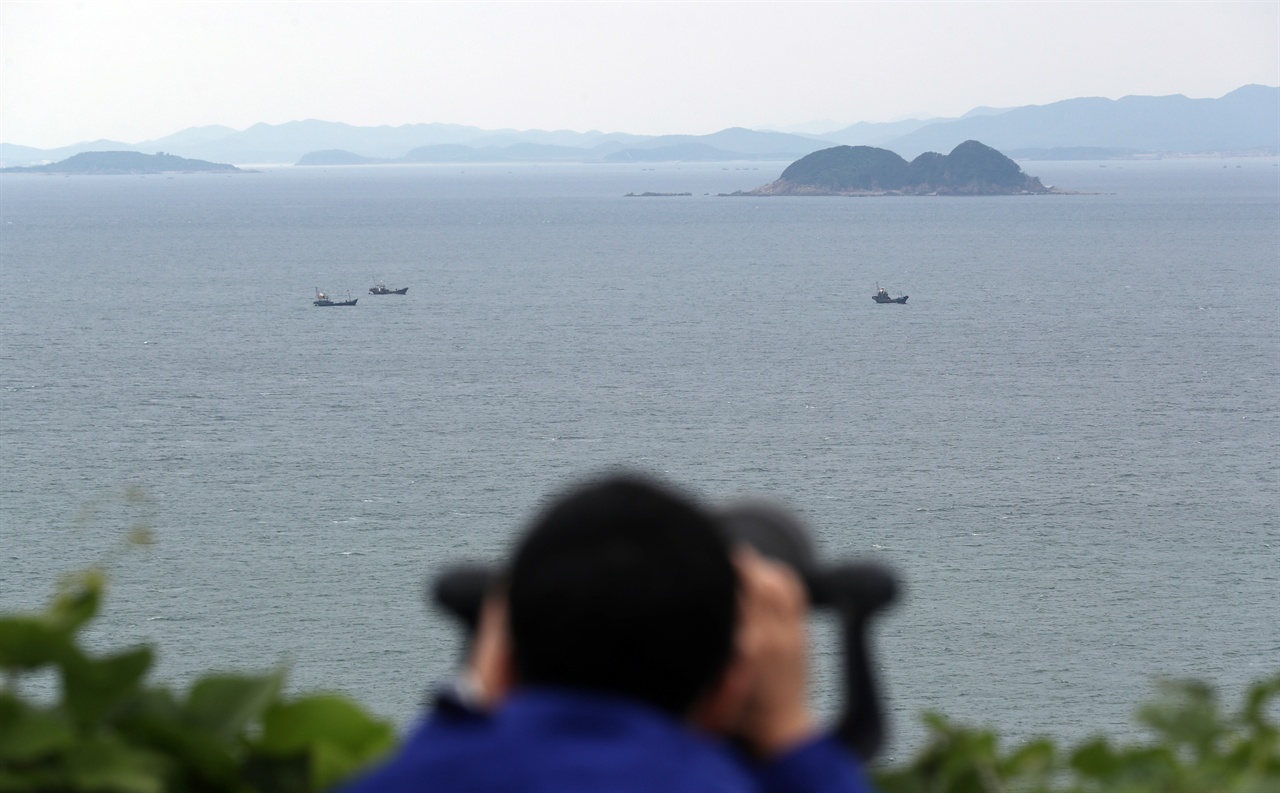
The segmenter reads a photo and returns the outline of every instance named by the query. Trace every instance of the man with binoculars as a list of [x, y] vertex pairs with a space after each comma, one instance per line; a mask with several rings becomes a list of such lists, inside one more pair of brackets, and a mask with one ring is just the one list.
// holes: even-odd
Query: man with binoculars
[[468, 675], [459, 695], [446, 696], [392, 760], [349, 788], [349, 792], [446, 791], [601, 793], [722, 791], [726, 793], [866, 793], [871, 790], [854, 756], [835, 737], [819, 732], [807, 703], [806, 589], [797, 572], [744, 546], [732, 547], [722, 523], [689, 499], [645, 479], [623, 475], [587, 484], [558, 499], [538, 518], [519, 545], [510, 569], [488, 594], [472, 646]]

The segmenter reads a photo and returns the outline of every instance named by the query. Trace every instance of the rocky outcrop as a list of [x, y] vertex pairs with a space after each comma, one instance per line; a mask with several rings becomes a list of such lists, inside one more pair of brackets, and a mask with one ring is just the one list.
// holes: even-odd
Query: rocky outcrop
[[970, 140], [958, 145], [948, 156], [928, 151], [909, 162], [892, 151], [868, 146], [841, 146], [817, 151], [791, 164], [775, 182], [739, 194], [744, 195], [999, 195], [1044, 193], [1053, 192], [1036, 178], [1025, 174], [1015, 162], [998, 151], [979, 142]]

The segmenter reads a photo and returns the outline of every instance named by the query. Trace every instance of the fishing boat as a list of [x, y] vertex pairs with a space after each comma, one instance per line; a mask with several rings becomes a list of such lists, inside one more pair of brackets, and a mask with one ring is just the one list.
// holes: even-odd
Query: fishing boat
[[348, 300], [335, 300], [327, 293], [320, 291], [317, 287], [316, 292], [316, 298], [313, 302], [313, 306], [322, 307], [355, 306], [358, 299], [353, 299], [348, 296]]
[[397, 289], [391, 289], [387, 287], [381, 282], [376, 282], [374, 286], [369, 289], [369, 294], [376, 295], [406, 295], [408, 287]]
[[907, 295], [894, 298], [889, 295], [886, 289], [877, 285], [877, 292], [873, 296], [873, 301], [877, 303], [890, 303], [905, 304], [908, 299]]

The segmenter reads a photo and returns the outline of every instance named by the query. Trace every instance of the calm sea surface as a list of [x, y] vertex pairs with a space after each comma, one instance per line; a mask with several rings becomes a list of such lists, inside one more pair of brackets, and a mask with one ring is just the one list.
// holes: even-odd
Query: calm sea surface
[[[106, 616], [90, 637], [98, 646], [158, 642], [160, 678], [181, 685], [203, 670], [290, 667], [294, 689], [343, 689], [402, 725], [411, 721], [428, 686], [449, 676], [459, 650], [456, 630], [422, 605], [423, 585], [443, 564], [499, 557], [546, 496], [582, 476], [617, 464], [660, 474], [713, 500], [758, 493], [783, 499], [807, 516], [826, 558], [875, 557], [899, 571], [907, 596], [877, 624], [878, 651], [900, 754], [920, 739], [915, 714], [931, 708], [1017, 736], [1132, 731], [1131, 713], [1161, 674], [1207, 678], [1229, 696], [1280, 667], [1280, 176], [1276, 159], [1023, 164], [1047, 183], [1093, 195], [975, 198], [716, 198], [774, 180], [784, 164], [280, 169], [234, 176], [0, 178], [0, 610], [39, 606], [59, 573], [94, 563], [138, 520], [155, 525], [158, 544], [115, 557]], [[825, 706], [836, 698], [831, 651], [818, 629], [823, 660], [814, 695]], [[357, 308], [314, 309], [314, 288], [360, 298]], [[374, 278], [411, 289], [405, 298], [365, 295]], [[878, 282], [911, 302], [881, 307], [869, 299]], [[624, 198], [631, 191], [692, 192], [690, 197]], [[121, 491], [143, 488], [147, 503], [127, 505]]]

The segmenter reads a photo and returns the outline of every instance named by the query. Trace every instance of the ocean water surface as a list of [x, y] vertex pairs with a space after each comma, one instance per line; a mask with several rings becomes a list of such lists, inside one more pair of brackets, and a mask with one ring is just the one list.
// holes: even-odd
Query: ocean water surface
[[[423, 586], [443, 565], [500, 557], [547, 497], [582, 477], [618, 465], [658, 474], [713, 501], [752, 493], [782, 499], [804, 515], [827, 559], [874, 558], [896, 569], [906, 589], [901, 602], [876, 625], [877, 650], [899, 755], [919, 742], [922, 709], [996, 726], [1011, 737], [1133, 732], [1131, 713], [1159, 675], [1204, 677], [1229, 696], [1280, 667], [1280, 168], [1274, 158], [1023, 164], [1026, 171], [1080, 195], [974, 198], [718, 198], [774, 180], [785, 164], [284, 168], [233, 176], [0, 178], [0, 609], [37, 607], [60, 573], [94, 563], [138, 520], [155, 525], [158, 543], [114, 557], [107, 611], [89, 638], [101, 647], [156, 641], [160, 678], [179, 686], [207, 669], [263, 669], [287, 662], [293, 689], [342, 689], [401, 725], [411, 722], [430, 686], [452, 674], [460, 648], [456, 628], [424, 606]], [[827, 711], [838, 699], [831, 643], [820, 622], [814, 700]], [[360, 298], [356, 308], [313, 308], [314, 289]], [[873, 304], [876, 283], [911, 297], [907, 306]], [[375, 278], [410, 290], [405, 297], [365, 295]], [[624, 198], [641, 191], [694, 193], [688, 197]], [[136, 485], [147, 502], [129, 505], [120, 493]]]

